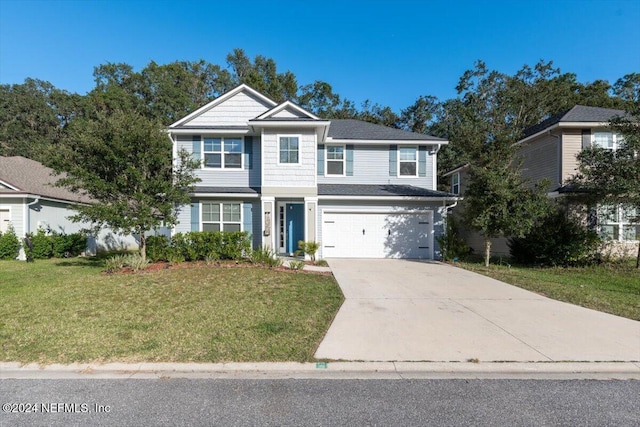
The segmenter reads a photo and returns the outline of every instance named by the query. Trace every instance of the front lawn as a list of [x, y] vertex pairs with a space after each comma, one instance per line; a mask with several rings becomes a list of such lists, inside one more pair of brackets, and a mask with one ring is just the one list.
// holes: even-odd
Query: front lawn
[[0, 260], [0, 361], [53, 363], [88, 362], [143, 362], [311, 361], [316, 348], [344, 298], [332, 276], [279, 271], [250, 266], [222, 267], [195, 266], [130, 274], [104, 274], [102, 260], [77, 258], [66, 260], [39, 260], [33, 263]]
[[634, 267], [632, 262], [622, 265], [600, 265], [596, 266], [564, 268], [560, 267], [550, 268], [540, 268], [497, 265], [491, 265], [488, 269], [481, 263], [463, 262], [455, 264], [467, 269], [555, 299], [636, 320], [640, 320], [640, 271]]

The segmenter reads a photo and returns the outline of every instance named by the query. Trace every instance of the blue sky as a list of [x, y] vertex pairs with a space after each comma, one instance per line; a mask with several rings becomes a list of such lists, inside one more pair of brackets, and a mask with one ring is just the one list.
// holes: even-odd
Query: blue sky
[[21, 83], [28, 77], [46, 80], [61, 89], [83, 94], [93, 88], [93, 67], [108, 62], [126, 62], [139, 71], [151, 60], [161, 64], [179, 60], [203, 60], [226, 66], [226, 55], [237, 47], [243, 48], [251, 58], [258, 54], [274, 58], [280, 71], [290, 70], [297, 76], [299, 86], [323, 79], [332, 85], [335, 92], [359, 104], [366, 99], [399, 110], [410, 105], [421, 95], [434, 95], [442, 100], [454, 97], [458, 78], [479, 59], [485, 60], [489, 68], [512, 74], [524, 64], [534, 65], [540, 59], [551, 60], [564, 72], [575, 72], [582, 83], [602, 78], [611, 82], [631, 72], [640, 72], [640, 1], [635, 0], [407, 1], [332, 1], [208, 1], [130, 0], [124, 1], [0, 0], [0, 84]]

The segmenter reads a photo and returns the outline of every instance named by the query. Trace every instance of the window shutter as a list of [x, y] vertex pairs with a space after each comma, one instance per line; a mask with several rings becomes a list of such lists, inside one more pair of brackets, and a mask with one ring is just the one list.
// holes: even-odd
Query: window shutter
[[317, 175], [322, 176], [324, 175], [325, 156], [324, 145], [320, 144], [317, 148]]
[[418, 175], [421, 177], [426, 177], [426, 169], [427, 147], [425, 146], [419, 146], [418, 149]]
[[192, 140], [192, 155], [193, 159], [200, 162], [201, 160], [201, 136], [199, 135], [193, 135]]
[[352, 145], [346, 145], [346, 175], [349, 176], [353, 176], [353, 158], [354, 146]]
[[243, 218], [243, 231], [244, 231], [248, 232], [251, 236], [252, 232], [252, 226], [253, 222], [252, 215], [252, 203], [248, 202], [244, 202], [243, 204], [242, 202]]
[[389, 154], [389, 176], [397, 176], [397, 145], [390, 145]]
[[191, 231], [200, 231], [200, 222], [199, 203], [195, 202], [197, 203], [191, 203]]
[[591, 148], [592, 144], [591, 143], [591, 130], [589, 129], [583, 129], [582, 132], [582, 150], [586, 149]]
[[244, 155], [245, 169], [252, 169], [253, 167], [253, 137], [251, 136], [245, 136], [244, 139]]

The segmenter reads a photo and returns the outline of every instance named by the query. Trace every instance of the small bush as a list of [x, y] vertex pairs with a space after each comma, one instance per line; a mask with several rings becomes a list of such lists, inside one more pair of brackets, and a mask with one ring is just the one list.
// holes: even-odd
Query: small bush
[[326, 260], [322, 259], [315, 261], [315, 263], [314, 264], [318, 266], [328, 267], [328, 262]]
[[320, 246], [319, 242], [311, 241], [304, 241], [300, 240], [302, 241], [298, 241], [298, 251], [302, 253], [310, 256], [311, 261], [315, 261], [315, 257], [316, 253]]
[[289, 265], [290, 269], [295, 270], [303, 270], [305, 265], [304, 261], [297, 260], [293, 260], [289, 262]]
[[146, 238], [146, 252], [147, 256], [151, 261], [155, 262], [164, 261], [168, 261], [169, 255], [170, 250], [169, 241], [165, 236], [150, 236]]
[[436, 238], [441, 250], [443, 260], [452, 260], [456, 258], [463, 258], [471, 255], [472, 250], [466, 243], [464, 239], [460, 236], [455, 216], [449, 214], [446, 218], [446, 226], [444, 234]]
[[137, 272], [137, 271], [145, 269], [149, 264], [149, 260], [143, 260], [139, 254], [120, 254], [112, 257], [106, 260], [105, 265], [105, 271], [109, 273], [115, 272], [124, 268], [128, 267]]
[[18, 238], [12, 225], [10, 224], [6, 232], [4, 233], [0, 233], [0, 259], [4, 259], [11, 260], [16, 258], [19, 254], [20, 246], [20, 242]]
[[31, 243], [31, 248], [25, 248], [28, 258], [29, 256], [33, 259], [48, 259], [53, 257], [53, 243], [43, 228], [38, 228], [37, 233], [27, 233], [27, 237]]
[[515, 263], [526, 265], [566, 266], [575, 265], [587, 265], [595, 262], [597, 258], [597, 252], [600, 240], [595, 232], [590, 231], [576, 220], [568, 216], [564, 210], [558, 208], [542, 218], [536, 226], [526, 235], [522, 238], [513, 238], [509, 240], [510, 254]]
[[80, 233], [66, 234], [40, 228], [35, 234], [29, 232], [27, 236], [31, 244], [31, 249], [25, 244], [25, 249], [27, 256], [33, 259], [41, 259], [74, 257], [79, 255], [86, 250], [87, 244], [87, 237]]
[[263, 246], [259, 249], [252, 251], [250, 259], [252, 263], [264, 265], [270, 267], [277, 267], [281, 266], [283, 262], [282, 259], [277, 256], [276, 252], [269, 248]]

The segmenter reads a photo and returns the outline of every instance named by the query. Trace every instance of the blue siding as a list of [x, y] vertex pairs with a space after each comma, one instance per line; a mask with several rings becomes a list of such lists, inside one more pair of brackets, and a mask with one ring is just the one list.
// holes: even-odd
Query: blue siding
[[249, 170], [253, 168], [253, 140], [252, 136], [245, 136], [244, 141], [244, 163], [245, 169]]
[[323, 144], [319, 144], [317, 150], [317, 175], [324, 176], [325, 156], [325, 150], [324, 152], [325, 147]]
[[252, 222], [253, 218], [252, 211], [252, 203], [250, 202], [245, 202], [242, 204], [243, 216], [243, 231], [246, 231], [252, 234]]
[[397, 145], [390, 145], [389, 150], [389, 176], [397, 176]]

